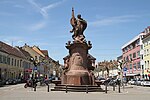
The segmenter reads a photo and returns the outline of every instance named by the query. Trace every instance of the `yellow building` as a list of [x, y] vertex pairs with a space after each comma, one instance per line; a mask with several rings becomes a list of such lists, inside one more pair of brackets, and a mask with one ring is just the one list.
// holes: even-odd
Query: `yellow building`
[[[38, 76], [45, 76], [49, 77], [53, 75], [55, 76], [59, 76], [59, 72], [60, 74], [59, 69], [60, 65], [59, 62], [54, 60], [48, 56], [48, 51], [46, 50], [42, 50], [38, 47], [36, 46], [30, 47], [30, 46], [26, 44], [21, 48], [24, 50], [28, 52], [33, 58], [33, 59], [37, 61], [37, 66]], [[55, 74], [57, 75], [54, 75]]]
[[144, 53], [143, 57], [144, 63], [144, 79], [150, 79], [150, 30], [149, 33], [145, 36], [144, 36], [142, 40], [143, 40], [143, 47]]
[[23, 77], [24, 71], [24, 67], [26, 66], [25, 63], [27, 61], [25, 56], [17, 47], [13, 47], [5, 43], [0, 41], [0, 78], [1, 80], [14, 79], [21, 79]]

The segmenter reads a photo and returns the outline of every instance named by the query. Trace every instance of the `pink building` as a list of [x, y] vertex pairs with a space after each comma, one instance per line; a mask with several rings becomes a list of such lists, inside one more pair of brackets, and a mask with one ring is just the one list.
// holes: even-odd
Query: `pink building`
[[145, 34], [144, 33], [140, 33], [140, 34], [124, 45], [122, 47], [122, 53], [123, 51], [122, 58], [124, 63], [123, 68], [124, 76], [126, 76], [127, 80], [136, 78], [140, 78], [141, 71], [140, 56], [140, 46], [141, 48], [140, 44], [141, 40], [141, 36]]

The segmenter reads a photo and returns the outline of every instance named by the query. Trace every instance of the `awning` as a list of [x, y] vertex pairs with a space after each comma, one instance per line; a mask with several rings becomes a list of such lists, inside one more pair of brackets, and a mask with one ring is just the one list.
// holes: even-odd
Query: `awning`
[[140, 76], [140, 74], [128, 73], [127, 72], [126, 76]]

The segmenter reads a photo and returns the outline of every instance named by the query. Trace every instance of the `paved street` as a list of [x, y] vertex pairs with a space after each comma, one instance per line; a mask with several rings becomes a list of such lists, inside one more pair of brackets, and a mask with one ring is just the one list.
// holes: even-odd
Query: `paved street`
[[[30, 88], [23, 88], [23, 85], [25, 84], [19, 84], [17, 85], [8, 86], [4, 87], [0, 87], [0, 100], [120, 100], [118, 99], [125, 100], [141, 100], [143, 99], [148, 100], [150, 96], [150, 87], [145, 87], [133, 86], [133, 88], [132, 89], [129, 85], [123, 92], [123, 89], [121, 89], [122, 93], [118, 93], [118, 91], [112, 91], [112, 87], [107, 88], [109, 89], [109, 90], [107, 94], [103, 93], [105, 92], [91, 92], [87, 94], [83, 92], [71, 92], [67, 93], [63, 92], [55, 92], [53, 91], [47, 92], [47, 88], [46, 86], [40, 87], [38, 85], [36, 93], [35, 91], [34, 91]], [[50, 85], [51, 89], [53, 86], [54, 85]]]

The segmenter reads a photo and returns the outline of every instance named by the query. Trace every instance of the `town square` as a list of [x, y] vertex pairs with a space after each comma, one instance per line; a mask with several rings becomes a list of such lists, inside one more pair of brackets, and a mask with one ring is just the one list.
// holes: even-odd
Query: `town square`
[[0, 0], [0, 22], [1, 20], [0, 29], [0, 100], [38, 100], [42, 99], [46, 100], [50, 99], [55, 100], [74, 100], [78, 99], [89, 100], [136, 100], [149, 99], [150, 95], [150, 28], [149, 19], [150, 15], [148, 10], [150, 1], [146, 0], [141, 0], [134, 2], [136, 0], [128, 0], [124, 1], [116, 0], [113, 1], [109, 0], [106, 1], [102, 0], [84, 1], [86, 0]]

